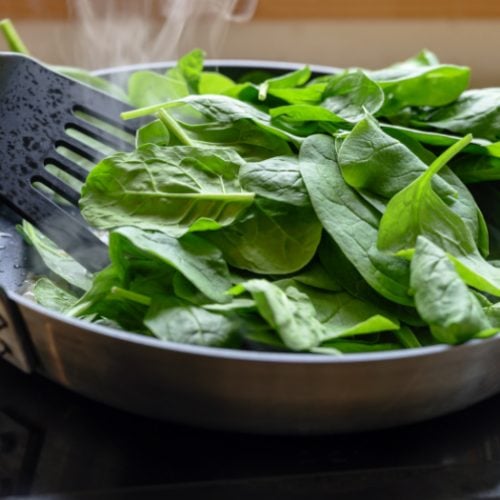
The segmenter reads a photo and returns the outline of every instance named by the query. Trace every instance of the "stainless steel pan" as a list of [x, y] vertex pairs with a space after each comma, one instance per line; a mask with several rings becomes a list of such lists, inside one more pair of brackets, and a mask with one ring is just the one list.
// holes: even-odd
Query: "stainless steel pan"
[[[67, 318], [40, 307], [18, 294], [32, 266], [28, 252], [15, 230], [16, 217], [5, 208], [0, 208], [0, 278], [4, 291], [0, 298], [0, 350], [3, 358], [27, 372], [39, 374], [88, 397], [134, 413], [211, 428], [264, 433], [319, 433], [346, 432], [389, 427], [428, 419], [467, 407], [500, 391], [500, 338], [471, 342], [458, 347], [441, 346], [381, 353], [347, 355], [341, 358], [313, 355], [237, 351], [175, 344]], [[230, 75], [251, 69], [275, 68], [280, 71], [294, 69], [297, 65], [240, 61], [213, 61], [211, 65]], [[108, 72], [121, 76], [143, 67], [121, 68]], [[332, 69], [316, 68], [319, 72]]]

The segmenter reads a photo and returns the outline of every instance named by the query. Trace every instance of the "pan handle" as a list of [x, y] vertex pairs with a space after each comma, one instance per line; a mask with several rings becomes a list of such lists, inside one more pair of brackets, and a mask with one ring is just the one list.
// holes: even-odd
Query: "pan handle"
[[15, 303], [8, 296], [5, 290], [0, 287], [0, 357], [9, 362], [26, 373], [32, 373], [35, 368], [35, 361], [34, 350], [29, 336], [23, 320]]

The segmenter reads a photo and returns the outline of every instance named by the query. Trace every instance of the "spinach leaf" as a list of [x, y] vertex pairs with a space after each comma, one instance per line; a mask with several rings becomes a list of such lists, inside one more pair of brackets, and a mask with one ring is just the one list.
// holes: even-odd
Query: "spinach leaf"
[[[386, 198], [391, 198], [427, 170], [427, 165], [414, 154], [400, 141], [385, 133], [371, 116], [367, 116], [358, 122], [341, 146], [338, 156], [338, 160], [344, 178], [349, 185], [358, 189], [366, 189]], [[444, 199], [453, 198], [457, 195], [456, 191], [444, 180], [437, 176], [432, 179], [434, 187], [439, 195]]]
[[[384, 132], [373, 118], [369, 116], [359, 122], [343, 142], [338, 155], [338, 159], [344, 178], [348, 184], [360, 190], [363, 197], [373, 203], [373, 197], [367, 198], [367, 190], [379, 196], [390, 198], [405, 188], [428, 168], [427, 164], [435, 160], [434, 155], [423, 148], [411, 138], [399, 136], [395, 138]], [[481, 212], [469, 191], [448, 167], [442, 167], [438, 173], [432, 176], [431, 184], [436, 193], [465, 223], [484, 255], [488, 255], [488, 234]], [[378, 209], [381, 213], [385, 212], [385, 204]]]
[[293, 274], [293, 280], [298, 283], [322, 290], [337, 292], [341, 291], [344, 289], [340, 282], [336, 280], [330, 275], [325, 267], [320, 262], [315, 260], [297, 274]]
[[368, 113], [375, 114], [382, 106], [384, 102], [384, 94], [380, 86], [371, 79], [364, 72], [357, 70], [352, 70], [342, 74], [331, 77], [324, 91], [321, 106], [351, 123], [356, 123]]
[[171, 136], [169, 131], [165, 124], [159, 119], [151, 122], [139, 128], [136, 135], [136, 147], [137, 149], [146, 144], [155, 144], [159, 146], [168, 146], [171, 142]]
[[466, 184], [500, 180], [500, 158], [480, 155], [465, 154], [459, 157], [450, 164], [455, 174]]
[[346, 123], [346, 120], [332, 111], [322, 107], [301, 103], [275, 107], [269, 110], [270, 115], [273, 119], [273, 123], [276, 123], [277, 118], [291, 122], [307, 122], [311, 121], [318, 122], [327, 122], [339, 126]]
[[[23, 221], [22, 225], [17, 228], [27, 242], [35, 247], [47, 268], [64, 280], [69, 284], [82, 290], [88, 290], [91, 286], [93, 277], [86, 269], [68, 254], [62, 250], [43, 234], [27, 221]], [[43, 287], [47, 284], [43, 282]]]
[[470, 75], [470, 69], [462, 66], [439, 64], [434, 55], [428, 52], [422, 52], [415, 57], [405, 62], [396, 64], [385, 69], [374, 71], [367, 71], [368, 76], [379, 84], [383, 90], [386, 97], [386, 102], [380, 113], [385, 116], [393, 114], [400, 109], [409, 106], [444, 106], [456, 100], [468, 86]]
[[155, 336], [161, 339], [173, 342], [196, 345], [216, 347], [237, 347], [240, 343], [237, 334], [239, 323], [237, 319], [205, 310], [205, 309], [188, 304], [174, 298], [162, 298], [153, 301], [144, 319], [144, 323]]
[[328, 274], [334, 281], [342, 284], [343, 289], [353, 296], [364, 302], [371, 304], [384, 312], [385, 315], [396, 318], [410, 325], [419, 327], [426, 325], [413, 307], [405, 306], [391, 301], [385, 298], [374, 290], [367, 282], [356, 268], [344, 254], [336, 243], [329, 236], [324, 234], [318, 250], [318, 255], [321, 263]]
[[409, 327], [403, 324], [400, 329], [394, 332], [396, 337], [401, 344], [406, 348], [415, 348], [422, 347], [422, 343], [419, 339]]
[[412, 300], [408, 294], [409, 265], [401, 259], [378, 251], [377, 246], [378, 227], [380, 218], [378, 212], [345, 183], [337, 163], [333, 139], [325, 135], [307, 137], [299, 152], [300, 170], [317, 216], [324, 228], [335, 241], [344, 254], [369, 284], [382, 295], [399, 304], [412, 305]]
[[296, 87], [303, 85], [311, 78], [311, 71], [308, 66], [304, 66], [303, 68], [267, 79], [258, 86], [258, 96], [259, 100], [264, 101], [267, 97], [270, 90], [279, 89], [284, 89]]
[[418, 311], [430, 326], [431, 332], [438, 341], [451, 344], [464, 342], [480, 332], [489, 329], [491, 326], [479, 302], [458, 275], [453, 265], [449, 260], [445, 252], [425, 237], [419, 236], [416, 242], [415, 251], [411, 264], [411, 287], [415, 294], [415, 303]]
[[183, 98], [126, 112], [122, 114], [122, 119], [132, 119], [156, 113], [162, 110], [167, 110], [180, 108], [174, 116], [180, 122], [185, 126], [190, 126], [194, 129], [211, 125], [219, 129], [221, 125], [235, 126], [242, 121], [251, 121], [255, 126], [268, 135], [287, 141], [297, 146], [302, 142], [301, 138], [272, 125], [268, 114], [249, 104], [230, 97], [219, 95], [190, 95]]
[[93, 321], [98, 321], [105, 320], [114, 322], [123, 329], [140, 333], [147, 334], [143, 321], [144, 316], [147, 310], [148, 304], [141, 303], [136, 301], [126, 300], [119, 294], [114, 293], [115, 288], [120, 288], [123, 284], [123, 276], [121, 270], [116, 266], [112, 264], [95, 275], [92, 286], [66, 313], [70, 316], [83, 318]]
[[307, 351], [318, 345], [324, 333], [324, 328], [316, 318], [314, 308], [306, 295], [291, 287], [285, 291], [268, 281], [255, 279], [237, 285], [231, 289], [231, 294], [238, 295], [246, 291], [250, 293], [255, 301], [259, 313], [277, 333], [286, 346], [293, 351]]
[[[447, 133], [413, 128], [395, 124], [381, 123], [380, 125], [384, 131], [396, 138], [403, 141], [405, 136], [427, 145], [447, 148], [460, 140], [461, 135], [454, 135]], [[481, 155], [496, 157], [500, 157], [500, 143], [496, 142], [492, 142], [485, 139], [477, 138], [473, 138], [469, 144], [464, 147], [464, 152]], [[398, 120], [393, 117], [392, 120]]]
[[238, 269], [244, 269], [259, 274], [288, 274], [302, 269], [313, 257], [320, 241], [322, 228], [312, 209], [262, 199], [255, 202], [242, 219], [219, 231], [208, 232], [204, 236], [221, 249], [227, 262]]
[[298, 158], [294, 156], [277, 156], [258, 162], [249, 162], [241, 166], [239, 173], [239, 177], [242, 188], [246, 191], [255, 193], [256, 195], [267, 199], [290, 204], [299, 207], [310, 207], [310, 201], [299, 170]]
[[47, 308], [57, 312], [64, 313], [74, 305], [78, 299], [75, 295], [62, 288], [46, 277], [43, 277], [37, 280], [33, 288], [33, 293], [37, 303]]
[[466, 90], [453, 102], [447, 106], [417, 113], [410, 123], [418, 127], [430, 128], [454, 132], [460, 134], [472, 133], [476, 138], [481, 138], [497, 142], [500, 138], [500, 89], [496, 88]]
[[309, 85], [305, 87], [295, 88], [272, 88], [268, 89], [268, 94], [278, 99], [278, 100], [286, 102], [290, 104], [317, 104], [321, 101], [325, 88], [325, 84], [315, 84], [313, 85]]
[[188, 234], [179, 239], [173, 238], [163, 233], [157, 232], [149, 232], [131, 227], [123, 227], [112, 232], [110, 236], [110, 253], [112, 261], [124, 271], [127, 267], [131, 256], [147, 257], [177, 270], [208, 298], [216, 302], [226, 302], [230, 299], [225, 293], [232, 285], [227, 266], [222, 257], [221, 253], [209, 242], [194, 234]]
[[325, 329], [321, 338], [321, 343], [335, 338], [362, 335], [399, 329], [399, 322], [396, 318], [388, 316], [385, 312], [374, 305], [356, 298], [345, 292], [333, 293], [316, 289], [297, 283], [293, 279], [282, 284], [276, 283], [286, 291], [291, 285], [299, 291], [307, 296], [314, 308], [316, 317]]
[[220, 73], [204, 71], [200, 76], [198, 88], [200, 94], [223, 94], [233, 87], [235, 86], [235, 82], [228, 77]]
[[395, 252], [414, 247], [418, 236], [423, 235], [430, 239], [447, 251], [456, 254], [467, 254], [475, 251], [476, 247], [474, 239], [464, 221], [444, 203], [432, 188], [431, 181], [432, 177], [456, 154], [471, 140], [469, 135], [444, 152], [424, 173], [392, 198], [389, 203], [380, 223], [380, 228], [378, 236], [378, 247], [382, 250]]
[[195, 49], [190, 52], [179, 58], [179, 59], [175, 68], [178, 70], [185, 80], [191, 93], [198, 93], [201, 76], [202, 75], [205, 57], [205, 53], [200, 49]]
[[231, 224], [253, 202], [254, 194], [242, 190], [237, 179], [238, 171], [244, 161], [235, 153], [226, 149], [214, 147], [201, 148], [182, 146], [163, 148], [148, 143], [132, 153], [118, 153], [103, 160], [90, 173], [82, 190], [80, 205], [83, 216], [95, 227], [107, 229], [129, 225], [147, 229], [165, 231], [173, 235], [184, 234], [191, 225], [201, 218], [215, 220], [221, 225]]
[[165, 76], [153, 71], [145, 71], [134, 72], [130, 77], [128, 81], [128, 93], [129, 99], [132, 105], [138, 107], [144, 107], [184, 97], [189, 95], [189, 90], [185, 81]]

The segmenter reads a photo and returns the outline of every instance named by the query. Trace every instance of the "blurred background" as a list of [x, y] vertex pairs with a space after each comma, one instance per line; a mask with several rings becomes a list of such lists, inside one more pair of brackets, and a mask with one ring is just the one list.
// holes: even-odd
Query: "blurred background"
[[323, 64], [340, 67], [353, 66], [376, 68], [410, 57], [423, 48], [433, 50], [443, 62], [463, 64], [473, 67], [473, 86], [500, 85], [499, 47], [500, 43], [500, 3], [489, 0], [421, 0], [414, 2], [395, 0], [299, 0], [0, 0], [0, 17], [10, 17], [33, 54], [47, 62], [95, 68], [124, 64], [172, 59], [194, 47], [203, 47], [211, 58], [229, 58], [282, 60]]

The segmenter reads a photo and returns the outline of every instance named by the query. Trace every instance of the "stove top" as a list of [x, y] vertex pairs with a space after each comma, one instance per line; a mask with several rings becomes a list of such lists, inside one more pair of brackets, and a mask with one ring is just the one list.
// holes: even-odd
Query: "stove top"
[[291, 500], [298, 498], [373, 499], [487, 499], [500, 497], [500, 395], [459, 413], [416, 425], [368, 433], [306, 437], [257, 436], [200, 430], [127, 414], [83, 398], [38, 376], [27, 376], [0, 360], [0, 497], [39, 499], [182, 498], [255, 500], [259, 496]]

